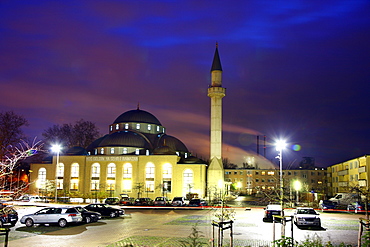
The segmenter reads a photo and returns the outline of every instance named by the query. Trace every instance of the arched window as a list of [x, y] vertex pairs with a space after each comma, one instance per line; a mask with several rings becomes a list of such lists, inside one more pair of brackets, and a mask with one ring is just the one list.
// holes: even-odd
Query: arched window
[[110, 178], [115, 178], [116, 172], [116, 165], [114, 163], [110, 163], [109, 165], [108, 163], [107, 170], [107, 177]]
[[59, 163], [57, 166], [57, 177], [59, 178], [63, 178], [64, 176], [64, 165], [63, 163]]
[[99, 178], [100, 176], [100, 165], [98, 163], [94, 163], [92, 166], [91, 175], [91, 177], [95, 178]]
[[41, 189], [45, 189], [46, 181], [46, 168], [40, 168], [38, 172], [38, 176], [37, 185], [36, 183], [37, 187], [37, 188]]
[[74, 178], [78, 178], [79, 176], [79, 164], [77, 163], [73, 163], [71, 167], [71, 177]]
[[125, 165], [124, 163], [123, 172], [123, 178], [130, 178], [131, 180], [132, 176], [132, 164], [128, 163], [126, 163]]
[[194, 185], [194, 181], [193, 171], [190, 169], [186, 169], [183, 173], [183, 191], [186, 193], [184, 194], [191, 193], [192, 189]]
[[155, 165], [152, 163], [148, 163], [145, 170], [146, 172], [146, 177], [145, 192], [154, 192], [154, 185], [155, 169]]
[[171, 193], [172, 186], [172, 165], [168, 163], [167, 163], [163, 165], [163, 169], [162, 178], [163, 179], [162, 184], [162, 191], [165, 193]]

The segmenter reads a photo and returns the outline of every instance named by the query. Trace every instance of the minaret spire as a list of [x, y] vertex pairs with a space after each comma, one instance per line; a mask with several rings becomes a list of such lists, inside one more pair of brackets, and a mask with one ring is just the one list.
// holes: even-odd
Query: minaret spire
[[211, 86], [214, 87], [221, 87], [222, 85], [222, 68], [218, 50], [218, 43], [216, 43], [216, 47], [215, 51], [212, 65], [211, 70]]

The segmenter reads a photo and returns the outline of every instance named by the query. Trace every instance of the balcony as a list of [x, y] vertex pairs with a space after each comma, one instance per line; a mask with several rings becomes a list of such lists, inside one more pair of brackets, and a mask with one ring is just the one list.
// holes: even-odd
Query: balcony
[[338, 176], [341, 176], [348, 175], [348, 170], [343, 170], [338, 172]]
[[366, 166], [361, 166], [363, 167], [359, 167], [358, 170], [359, 173], [363, 173], [366, 172]]

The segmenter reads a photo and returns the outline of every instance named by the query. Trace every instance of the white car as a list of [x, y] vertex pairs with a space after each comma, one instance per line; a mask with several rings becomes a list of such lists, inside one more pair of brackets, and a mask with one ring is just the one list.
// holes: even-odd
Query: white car
[[57, 224], [61, 227], [65, 227], [69, 223], [78, 223], [82, 222], [83, 218], [80, 212], [76, 208], [72, 207], [49, 207], [40, 210], [33, 214], [24, 215], [21, 219], [20, 222], [28, 227], [32, 227], [35, 224]]
[[298, 226], [312, 226], [321, 227], [321, 221], [319, 215], [313, 208], [305, 207], [300, 207], [296, 209], [294, 213], [294, 223]]

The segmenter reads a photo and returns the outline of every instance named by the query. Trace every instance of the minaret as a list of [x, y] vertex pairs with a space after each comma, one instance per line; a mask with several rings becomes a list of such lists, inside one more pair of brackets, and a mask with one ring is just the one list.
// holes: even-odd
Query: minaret
[[211, 100], [211, 109], [210, 132], [210, 162], [208, 170], [207, 178], [208, 182], [207, 186], [208, 188], [209, 196], [213, 197], [214, 193], [217, 192], [217, 193], [224, 192], [224, 171], [222, 161], [222, 99], [225, 95], [226, 89], [222, 87], [222, 69], [218, 51], [218, 45], [216, 42], [216, 48], [212, 65], [211, 72], [211, 84], [208, 90], [208, 96]]

